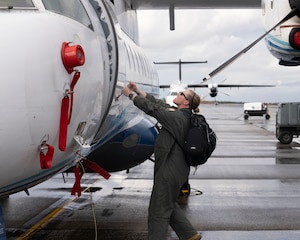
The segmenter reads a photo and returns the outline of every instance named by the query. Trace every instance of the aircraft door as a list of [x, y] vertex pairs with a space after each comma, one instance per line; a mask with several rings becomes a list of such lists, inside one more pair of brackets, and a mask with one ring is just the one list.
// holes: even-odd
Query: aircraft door
[[[105, 48], [107, 48], [109, 59], [109, 74], [108, 78], [104, 82], [105, 87], [108, 91], [102, 93], [106, 95], [104, 99], [107, 99], [108, 101], [102, 103], [105, 105], [103, 109], [105, 109], [104, 114], [107, 115], [111, 104], [113, 100], [113, 96], [117, 80], [118, 70], [118, 49], [117, 36], [114, 25], [115, 21], [112, 15], [112, 11], [105, 1], [98, 1], [90, 0], [91, 3], [99, 19], [99, 23], [100, 23], [105, 35], [106, 39], [106, 44]], [[104, 119], [103, 117], [100, 119]]]
[[[95, 138], [97, 138], [97, 134], [102, 126], [107, 116], [114, 98], [114, 94], [118, 75], [118, 49], [117, 38], [114, 23], [115, 25], [115, 21], [113, 15], [112, 10], [105, 1], [99, 0], [86, 0], [84, 4], [87, 10], [91, 13], [90, 15], [91, 21], [93, 24], [94, 31], [100, 33], [99, 36], [104, 35], [104, 39], [99, 37], [98, 39], [101, 43], [101, 51], [106, 57], [102, 64], [104, 65], [99, 67], [103, 67], [104, 71], [104, 79], [101, 79], [101, 115], [97, 124], [97, 129], [88, 129], [85, 134], [87, 137], [93, 135], [93, 139], [87, 141], [92, 143], [95, 142]], [[93, 131], [93, 134], [90, 132]]]

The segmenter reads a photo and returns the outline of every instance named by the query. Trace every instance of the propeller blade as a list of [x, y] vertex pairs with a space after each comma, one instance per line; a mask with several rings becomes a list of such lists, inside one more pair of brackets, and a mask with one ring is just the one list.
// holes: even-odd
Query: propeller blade
[[203, 100], [208, 97], [209, 94], [207, 94], [202, 98]]
[[229, 94], [221, 91], [218, 91], [218, 92], [228, 96], [231, 96]]
[[224, 80], [219, 83], [220, 84], [221, 84], [227, 80], [226, 77]]
[[235, 55], [220, 66], [214, 70], [210, 73], [208, 78], [204, 77], [202, 82], [204, 82], [208, 80], [221, 71], [233, 62], [243, 54], [245, 53], [254, 46], [262, 39], [267, 35], [274, 29], [280, 25], [296, 15], [298, 11], [298, 9], [297, 8], [293, 8], [284, 18], [273, 27], [265, 33], [252, 43], [248, 46], [239, 52]]

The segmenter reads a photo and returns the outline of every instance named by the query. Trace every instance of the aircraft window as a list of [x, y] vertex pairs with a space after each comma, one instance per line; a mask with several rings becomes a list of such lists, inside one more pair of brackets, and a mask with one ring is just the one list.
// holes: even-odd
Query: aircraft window
[[0, 5], [0, 7], [14, 7], [21, 8], [34, 7], [34, 5], [31, 0], [1, 0]]
[[93, 30], [93, 27], [86, 11], [81, 2], [82, 1], [74, 0], [42, 0], [46, 9], [50, 11], [58, 13], [71, 18], [81, 23], [86, 26], [92, 30]]

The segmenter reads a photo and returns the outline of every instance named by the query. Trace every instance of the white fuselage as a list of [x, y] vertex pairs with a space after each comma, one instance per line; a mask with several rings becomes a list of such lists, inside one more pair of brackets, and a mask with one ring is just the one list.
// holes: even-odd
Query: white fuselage
[[[2, 9], [0, 13], [0, 22], [2, 35], [0, 45], [3, 56], [0, 61], [2, 87], [0, 91], [1, 134], [0, 157], [1, 164], [0, 173], [0, 190], [24, 188], [24, 181], [29, 185], [34, 182], [50, 176], [54, 173], [69, 165], [77, 158], [76, 154], [81, 152], [81, 146], [72, 138], [80, 122], [84, 122], [88, 128], [85, 137], [86, 144], [90, 144], [99, 126], [99, 119], [103, 118], [104, 102], [108, 103], [109, 97], [102, 93], [108, 91], [109, 85], [103, 82], [107, 79], [109, 61], [107, 53], [103, 48], [105, 40], [104, 34], [98, 26], [96, 32], [81, 23], [70, 18], [45, 10], [40, 1], [35, 1], [37, 9], [32, 10], [28, 9]], [[69, 74], [65, 69], [61, 57], [62, 42], [70, 42], [74, 44], [80, 44], [84, 50], [86, 58], [84, 65], [76, 68], [82, 73], [75, 88], [72, 119], [68, 127], [67, 149], [64, 153], [57, 148], [59, 134], [61, 102], [65, 92], [69, 88], [74, 73]], [[39, 149], [43, 141], [55, 147], [52, 169], [42, 170], [40, 166]]]
[[[2, 56], [0, 60], [1, 79], [0, 102], [0, 153], [0, 197], [15, 192], [28, 188], [68, 168], [91, 152], [93, 146], [105, 138], [106, 143], [114, 135], [109, 133], [120, 124], [126, 111], [134, 111], [128, 107], [129, 100], [121, 97], [116, 101], [115, 99], [129, 79], [151, 87], [157, 81], [157, 77], [145, 60], [140, 57], [141, 53], [135, 43], [120, 29], [110, 5], [102, 1], [95, 2], [101, 7], [98, 13], [88, 0], [74, 1], [62, 1], [62, 5], [57, 5], [53, 2], [49, 1], [33, 0], [33, 6], [25, 5], [11, 8], [0, 5], [0, 18], [1, 34], [0, 45]], [[80, 77], [74, 89], [73, 97], [71, 120], [67, 127], [66, 144], [66, 151], [59, 150], [62, 101], [70, 87], [75, 72], [67, 73], [62, 61], [62, 46], [63, 42], [81, 46], [84, 51], [85, 61], [83, 65], [73, 68], [80, 72]], [[40, 158], [41, 147], [46, 144], [54, 147], [54, 155], [51, 161], [53, 167], [41, 169]], [[150, 88], [150, 92], [159, 92], [156, 85], [157, 90]], [[111, 119], [119, 119], [112, 124]], [[131, 67], [127, 62], [132, 60]], [[131, 48], [125, 52], [129, 45]]]

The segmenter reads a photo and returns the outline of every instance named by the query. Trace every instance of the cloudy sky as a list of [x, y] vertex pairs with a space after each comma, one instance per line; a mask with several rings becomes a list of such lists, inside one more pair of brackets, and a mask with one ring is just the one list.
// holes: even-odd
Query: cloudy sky
[[[169, 31], [169, 18], [168, 11], [163, 10], [155, 11], [145, 10], [143, 11], [138, 11], [138, 16], [140, 31], [140, 44], [144, 48], [147, 55], [152, 61], [177, 61], [180, 59], [183, 61], [209, 61], [205, 64], [187, 65], [182, 66], [182, 81], [185, 83], [200, 83], [202, 79], [219, 66], [238, 52], [247, 46], [264, 33], [262, 21], [261, 10], [175, 10], [175, 31]], [[241, 101], [250, 102], [254, 101], [271, 102], [283, 102], [300, 101], [299, 93], [300, 87], [300, 76], [299, 78], [300, 67], [285, 67], [278, 65], [278, 60], [269, 53], [263, 40], [245, 54], [224, 70], [217, 74], [209, 83], [219, 83], [225, 79], [224, 84], [271, 84], [277, 86], [272, 88], [241, 88], [237, 89], [219, 88], [217, 100], [232, 101]], [[178, 78], [178, 65], [155, 65], [160, 79], [161, 84], [177, 83]], [[204, 88], [196, 91], [202, 96], [207, 95], [208, 89]], [[219, 92], [223, 91], [231, 96], [225, 95]], [[161, 93], [166, 95], [166, 91]]]

